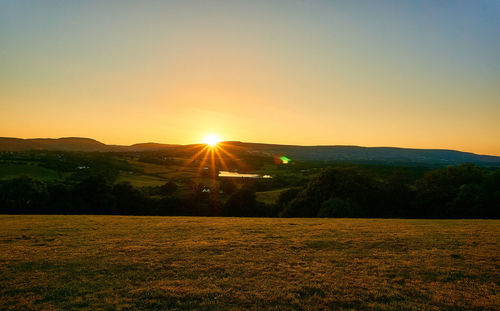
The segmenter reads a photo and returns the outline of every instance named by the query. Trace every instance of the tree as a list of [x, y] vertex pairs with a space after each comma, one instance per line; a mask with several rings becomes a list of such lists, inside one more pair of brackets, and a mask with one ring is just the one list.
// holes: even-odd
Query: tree
[[457, 166], [436, 169], [426, 173], [423, 178], [417, 180], [415, 184], [416, 196], [415, 202], [416, 208], [411, 216], [415, 217], [432, 218], [450, 218], [469, 217], [469, 211], [472, 207], [468, 205], [476, 200], [470, 197], [479, 193], [478, 188], [483, 182], [484, 174], [484, 170], [472, 164], [465, 164]]
[[44, 182], [25, 176], [9, 180], [2, 184], [0, 188], [0, 208], [2, 213], [15, 214], [29, 214], [46, 213], [45, 207], [46, 209], [48, 198], [49, 198], [46, 184]]
[[167, 196], [172, 195], [178, 188], [177, 184], [176, 184], [172, 181], [168, 181], [168, 182], [162, 185], [159, 190], [160, 195]]
[[[362, 208], [366, 209], [371, 206], [375, 212], [380, 187], [372, 177], [357, 170], [352, 168], [330, 168], [325, 169], [315, 178], [311, 180], [305, 188], [298, 193], [296, 197], [287, 204], [281, 214], [283, 217], [316, 217], [324, 201], [334, 197], [354, 202]], [[367, 216], [370, 216], [374, 213], [370, 210]]]
[[113, 186], [112, 192], [115, 199], [116, 208], [115, 212], [119, 214], [126, 215], [153, 215], [155, 214], [153, 210], [151, 200], [146, 197], [140, 190], [134, 187], [128, 182], [122, 182]]
[[101, 175], [93, 175], [86, 178], [76, 185], [73, 190], [73, 196], [79, 213], [86, 214], [116, 214], [117, 212], [115, 208], [115, 198], [112, 192], [112, 187], [106, 178]]
[[231, 179], [227, 178], [221, 178], [220, 187], [220, 188], [224, 193], [229, 195], [233, 194], [236, 190], [237, 189], [237, 185]]
[[233, 193], [224, 206], [222, 212], [224, 216], [230, 216], [251, 217], [258, 216], [262, 213], [259, 208], [259, 205], [256, 200], [255, 192], [250, 190], [245, 187]]

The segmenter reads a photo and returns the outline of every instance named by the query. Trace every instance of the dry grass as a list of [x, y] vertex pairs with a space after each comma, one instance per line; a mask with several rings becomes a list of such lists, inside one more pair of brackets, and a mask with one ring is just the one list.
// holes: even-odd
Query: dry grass
[[334, 219], [284, 219], [81, 216], [0, 216], [0, 310], [42, 309], [51, 310], [89, 309], [98, 310], [172, 309], [223, 310], [319, 310], [323, 309], [418, 310], [497, 310], [500, 305], [499, 286], [500, 222], [484, 220], [376, 220]]

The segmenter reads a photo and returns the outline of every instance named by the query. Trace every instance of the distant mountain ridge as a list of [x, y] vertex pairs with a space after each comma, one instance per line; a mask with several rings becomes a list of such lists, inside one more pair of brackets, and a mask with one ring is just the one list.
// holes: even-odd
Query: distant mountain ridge
[[249, 143], [231, 142], [231, 144], [249, 149], [252, 153], [256, 154], [260, 153], [265, 155], [282, 154], [290, 158], [299, 160], [336, 161], [355, 161], [380, 162], [403, 163], [401, 164], [416, 163], [450, 164], [471, 163], [500, 166], [500, 157], [488, 155], [480, 155], [472, 153], [453, 150], [441, 149], [421, 149], [390, 147], [369, 147], [338, 145], [326, 146], [304, 146], [282, 145], [272, 145]]
[[[464, 163], [474, 163], [482, 165], [500, 166], [500, 156], [482, 155], [454, 150], [438, 149], [418, 149], [391, 147], [370, 147], [335, 145], [329, 146], [307, 146], [254, 143], [248, 143], [236, 141], [228, 141], [220, 143], [223, 147], [238, 155], [244, 154], [262, 156], [268, 156], [285, 155], [293, 160], [338, 161], [352, 161], [390, 163], [422, 163], [427, 164], [450, 165]], [[108, 145], [93, 139], [77, 137], [67, 137], [54, 139], [46, 138], [24, 139], [16, 138], [0, 137], [0, 152], [7, 151], [48, 150], [95, 152], [135, 152], [160, 151], [185, 152], [194, 145], [184, 145], [149, 143], [139, 143], [128, 146], [116, 145]]]
[[18, 138], [0, 137], [0, 151], [16, 151], [39, 150], [79, 151], [88, 152], [109, 152], [146, 151], [159, 150], [179, 145], [172, 145], [153, 143], [140, 143], [128, 146], [116, 145], [107, 145], [94, 139], [77, 137], [66, 137], [54, 139], [47, 138], [22, 139]]

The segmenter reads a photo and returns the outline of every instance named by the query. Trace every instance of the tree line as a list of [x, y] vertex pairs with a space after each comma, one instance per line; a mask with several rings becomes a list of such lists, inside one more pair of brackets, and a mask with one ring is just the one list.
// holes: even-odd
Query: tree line
[[388, 174], [379, 174], [353, 166], [326, 167], [313, 178], [303, 184], [299, 183], [281, 193], [275, 204], [264, 204], [256, 200], [256, 191], [268, 190], [260, 180], [239, 185], [227, 180], [221, 180], [217, 187], [207, 188], [201, 185], [195, 185], [188, 191], [181, 191], [172, 180], [159, 187], [137, 188], [126, 182], [114, 184], [103, 174], [96, 173], [68, 182], [46, 182], [28, 177], [20, 177], [0, 182], [0, 214], [78, 214], [214, 216], [275, 217], [326, 217], [415, 218], [500, 218], [500, 169], [488, 169], [469, 164], [428, 170], [422, 177], [416, 177], [404, 169], [393, 170]]
[[383, 179], [376, 175], [364, 174], [357, 169], [349, 168], [326, 168], [306, 186], [300, 189], [289, 190], [281, 195], [277, 203], [282, 217], [326, 217], [415, 218], [499, 218], [500, 212], [500, 170], [489, 170], [470, 164], [440, 168], [428, 171], [422, 177], [415, 180], [411, 178], [402, 170], [397, 170]]

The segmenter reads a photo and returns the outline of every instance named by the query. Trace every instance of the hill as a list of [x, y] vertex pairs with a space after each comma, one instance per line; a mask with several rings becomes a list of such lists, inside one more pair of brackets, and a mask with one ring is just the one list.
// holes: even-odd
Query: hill
[[47, 138], [22, 139], [18, 138], [0, 137], [0, 151], [16, 151], [39, 150], [50, 150], [73, 151], [96, 152], [120, 152], [131, 151], [135, 152], [161, 150], [177, 145], [172, 145], [153, 143], [140, 143], [128, 146], [114, 145], [108, 145], [93, 139], [76, 137], [67, 137], [55, 139]]
[[[486, 166], [500, 166], [500, 156], [481, 155], [453, 150], [439, 149], [419, 149], [388, 147], [371, 147], [336, 145], [328, 146], [306, 146], [250, 143], [235, 141], [220, 142], [220, 146], [230, 151], [237, 156], [246, 156], [251, 155], [255, 156], [272, 157], [280, 155], [284, 155], [296, 161], [325, 161], [338, 162], [345, 161], [379, 163], [388, 163], [406, 165], [454, 165], [464, 163], [473, 163]], [[187, 145], [181, 145], [152, 143], [139, 143], [128, 146], [114, 145], [107, 145], [96, 140], [87, 138], [69, 137], [54, 139], [45, 138], [27, 139], [0, 137], [0, 151], [53, 150], [95, 152], [133, 152], [166, 151], [177, 154], [191, 153], [195, 150], [202, 148], [203, 144]]]
[[26, 139], [1, 137], [0, 140], [0, 151], [14, 151], [37, 150], [52, 150], [75, 151], [111, 151], [112, 147], [95, 140], [87, 138], [69, 137], [60, 138], [56, 139], [44, 138]]
[[500, 165], [500, 156], [480, 155], [472, 153], [453, 150], [439, 149], [416, 149], [392, 147], [369, 147], [337, 145], [329, 146], [306, 146], [284, 145], [263, 144], [236, 142], [227, 142], [227, 145], [237, 150], [244, 150], [248, 153], [267, 156], [285, 155], [293, 160], [320, 161], [343, 161], [393, 163], [406, 164], [427, 164], [450, 165], [465, 163], [474, 163], [484, 165], [491, 165], [496, 166]]

